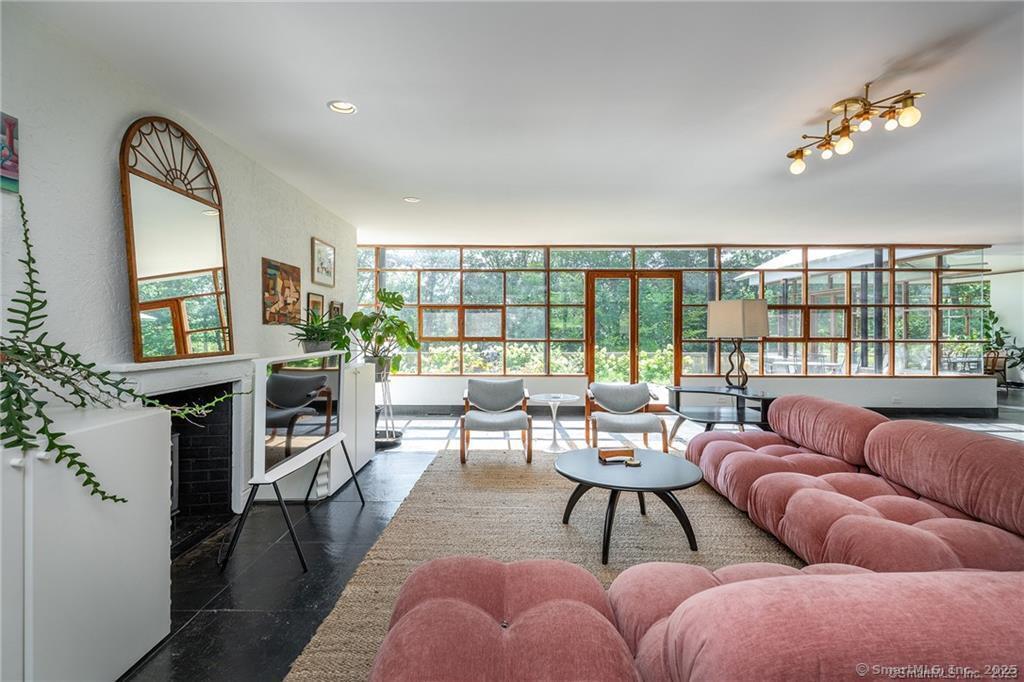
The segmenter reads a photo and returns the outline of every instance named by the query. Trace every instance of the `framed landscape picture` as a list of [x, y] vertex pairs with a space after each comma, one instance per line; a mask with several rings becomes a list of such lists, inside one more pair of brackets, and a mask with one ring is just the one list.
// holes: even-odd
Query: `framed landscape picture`
[[299, 323], [301, 318], [301, 271], [299, 267], [266, 258], [262, 258], [262, 316], [263, 324], [290, 324]]
[[323, 295], [317, 293], [309, 292], [307, 295], [307, 310], [314, 312], [318, 315], [324, 316], [324, 308], [325, 300]]
[[331, 244], [314, 237], [311, 240], [311, 258], [312, 282], [333, 287], [335, 283], [335, 270], [336, 266], [335, 249]]

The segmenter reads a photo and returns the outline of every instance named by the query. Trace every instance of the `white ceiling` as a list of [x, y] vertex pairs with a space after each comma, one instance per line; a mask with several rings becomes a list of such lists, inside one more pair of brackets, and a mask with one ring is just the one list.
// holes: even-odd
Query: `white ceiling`
[[[52, 3], [33, 7], [39, 18], [92, 49], [291, 183], [357, 226], [361, 241], [390, 243], [965, 242], [1022, 243], [1022, 132], [1024, 15], [1020, 6], [973, 3], [638, 3], [297, 4]], [[789, 175], [785, 156], [828, 103], [855, 93], [871, 78], [879, 78], [874, 95], [911, 88], [927, 91], [920, 125], [888, 134], [880, 126], [858, 138], [852, 154], [825, 162], [814, 156], [801, 177]], [[329, 99], [351, 100], [360, 108], [355, 117], [331, 114], [324, 104]], [[423, 197], [418, 206], [401, 202], [405, 195]]]

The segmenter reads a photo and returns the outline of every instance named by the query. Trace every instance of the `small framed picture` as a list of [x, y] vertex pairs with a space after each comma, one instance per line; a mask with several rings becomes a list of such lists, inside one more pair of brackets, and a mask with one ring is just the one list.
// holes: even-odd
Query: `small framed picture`
[[335, 248], [323, 240], [313, 237], [311, 241], [311, 260], [312, 282], [318, 284], [335, 287], [335, 271], [336, 267]]
[[343, 315], [344, 311], [344, 303], [339, 301], [331, 300], [329, 307], [329, 317], [337, 317]]
[[325, 300], [323, 295], [317, 293], [309, 292], [307, 295], [307, 310], [314, 312], [320, 316], [324, 316], [324, 308]]

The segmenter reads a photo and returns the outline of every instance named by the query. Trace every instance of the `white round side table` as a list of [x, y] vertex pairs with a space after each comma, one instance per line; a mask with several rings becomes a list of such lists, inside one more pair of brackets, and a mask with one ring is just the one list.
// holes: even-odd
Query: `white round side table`
[[558, 432], [557, 411], [560, 404], [579, 400], [580, 396], [571, 394], [561, 393], [544, 393], [531, 396], [530, 400], [549, 405], [552, 417], [552, 439], [546, 450], [549, 452], [561, 452], [565, 450], [558, 441]]

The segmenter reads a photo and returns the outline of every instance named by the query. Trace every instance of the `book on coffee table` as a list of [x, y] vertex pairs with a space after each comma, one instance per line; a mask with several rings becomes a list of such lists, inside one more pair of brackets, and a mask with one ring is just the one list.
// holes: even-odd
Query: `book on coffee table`
[[611, 464], [624, 463], [628, 460], [632, 460], [634, 456], [635, 452], [634, 448], [628, 447], [599, 447], [597, 450], [599, 461], [604, 464]]

